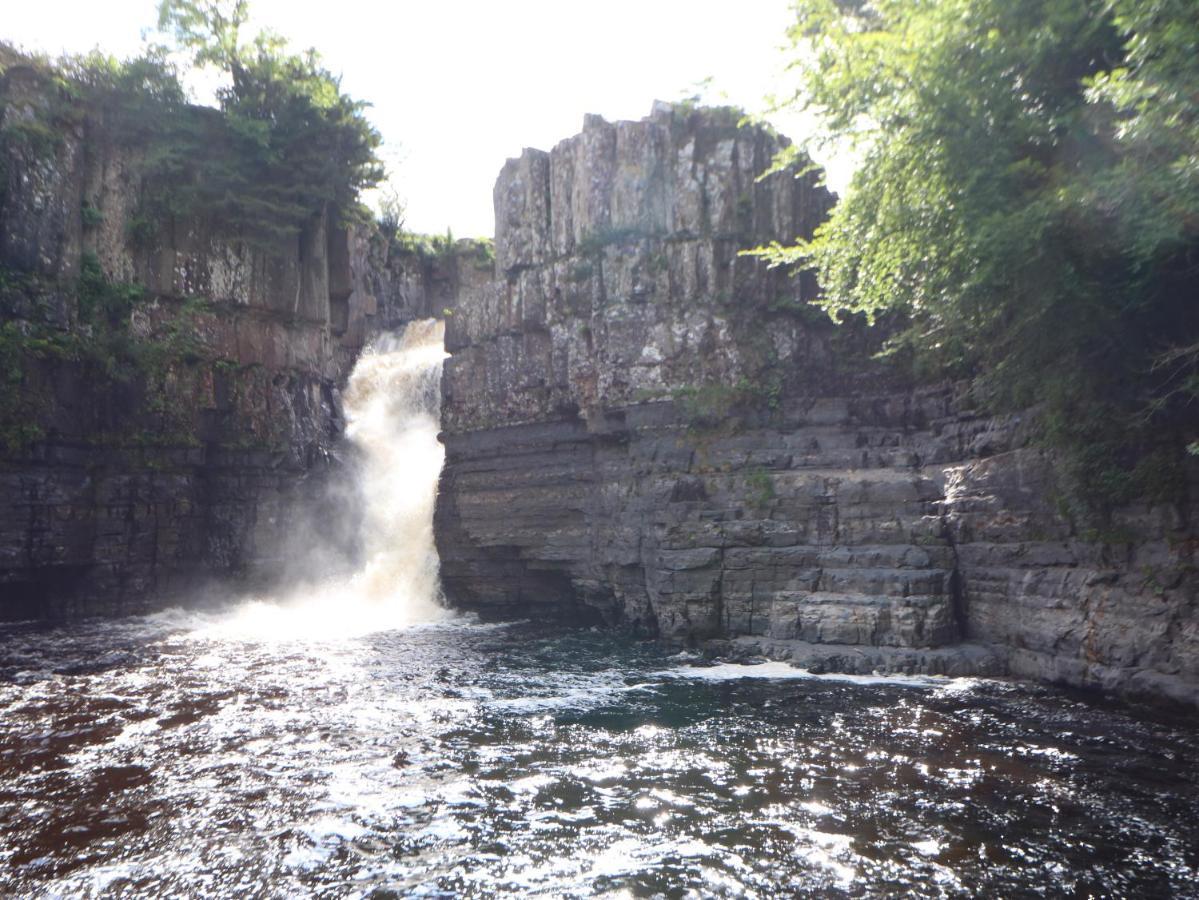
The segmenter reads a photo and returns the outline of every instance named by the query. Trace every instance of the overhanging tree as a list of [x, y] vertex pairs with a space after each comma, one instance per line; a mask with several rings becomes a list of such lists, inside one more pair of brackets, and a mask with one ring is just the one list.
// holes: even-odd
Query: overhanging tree
[[761, 250], [772, 262], [812, 266], [821, 277], [824, 307], [836, 318], [852, 313], [903, 323], [889, 344], [894, 353], [931, 372], [971, 376], [983, 400], [995, 408], [1039, 405], [1045, 436], [1063, 447], [1079, 492], [1107, 504], [1150, 490], [1165, 494], [1175, 488], [1185, 442], [1194, 440], [1199, 398], [1199, 112], [1199, 18], [1188, 0], [801, 0], [791, 32], [800, 87], [790, 102], [817, 116], [825, 139], [856, 144], [862, 160], [849, 189], [811, 241]]

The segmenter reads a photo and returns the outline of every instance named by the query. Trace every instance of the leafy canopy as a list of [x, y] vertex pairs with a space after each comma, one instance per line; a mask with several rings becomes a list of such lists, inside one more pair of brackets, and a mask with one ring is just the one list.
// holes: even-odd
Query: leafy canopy
[[1044, 404], [1048, 436], [1073, 449], [1080, 480], [1100, 485], [1112, 500], [1139, 489], [1137, 469], [1165, 434], [1181, 457], [1179, 438], [1193, 441], [1199, 388], [1199, 127], [1199, 20], [1192, 0], [798, 0], [790, 34], [800, 86], [791, 102], [822, 122], [822, 139], [855, 146], [862, 160], [849, 189], [811, 241], [757, 251], [775, 263], [798, 263], [817, 269], [824, 291], [821, 303], [835, 318], [854, 313], [901, 323], [890, 348], [931, 372], [973, 374], [981, 395], [996, 407]]
[[226, 79], [218, 93], [219, 115], [187, 105], [166, 47], [152, 47], [142, 59], [120, 64], [94, 55], [83, 62], [77, 75], [107, 100], [108, 122], [120, 137], [145, 149], [146, 191], [141, 215], [152, 225], [174, 217], [199, 216], [265, 244], [297, 235], [314, 217], [330, 207], [344, 216], [357, 214], [359, 192], [380, 182], [384, 171], [376, 153], [382, 139], [365, 117], [366, 104], [341, 93], [339, 80], [323, 67], [315, 50], [293, 54], [279, 36], [266, 31], [245, 42], [241, 37], [249, 13], [247, 0], [161, 0], [158, 25], [195, 66], [216, 68]]

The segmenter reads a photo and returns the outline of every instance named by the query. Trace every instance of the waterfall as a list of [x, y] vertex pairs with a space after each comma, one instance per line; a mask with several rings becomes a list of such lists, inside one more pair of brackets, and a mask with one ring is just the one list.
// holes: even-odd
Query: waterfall
[[[439, 440], [440, 376], [444, 357], [444, 323], [435, 319], [411, 322], [400, 335], [381, 335], [364, 349], [350, 377], [345, 394], [346, 436], [357, 452], [346, 476], [357, 480], [353, 493], [360, 501], [362, 555], [354, 571], [330, 576], [280, 596], [252, 598], [214, 628], [223, 635], [260, 639], [316, 639], [351, 636], [445, 618], [449, 614], [440, 604], [438, 565], [432, 523], [438, 480], [445, 452]], [[322, 552], [316, 533], [309, 536], [314, 558]], [[297, 525], [306, 536], [311, 529]]]
[[366, 601], [402, 608], [409, 617], [425, 617], [439, 610], [438, 561], [433, 537], [432, 524], [437, 484], [445, 452], [439, 440], [440, 376], [444, 357], [444, 323], [435, 319], [410, 323], [399, 338], [387, 334], [368, 346], [352, 372], [346, 394], [347, 438], [361, 450], [360, 484], [363, 507], [364, 567], [351, 578], [351, 588]]

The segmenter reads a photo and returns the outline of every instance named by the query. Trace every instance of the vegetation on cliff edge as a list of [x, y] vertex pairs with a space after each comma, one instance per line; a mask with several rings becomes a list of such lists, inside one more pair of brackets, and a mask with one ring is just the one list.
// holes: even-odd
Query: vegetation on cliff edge
[[[201, 223], [221, 233], [269, 248], [296, 236], [326, 211], [350, 219], [365, 218], [359, 194], [381, 182], [385, 172], [377, 154], [382, 138], [365, 117], [366, 104], [343, 93], [338, 78], [322, 66], [316, 50], [294, 53], [278, 35], [264, 31], [247, 40], [242, 32], [249, 14], [247, 0], [161, 0], [158, 24], [171, 45], [149, 45], [139, 58], [122, 61], [98, 52], [57, 61], [23, 60], [46, 81], [48, 106], [37, 119], [22, 119], [5, 138], [20, 140], [34, 151], [51, 152], [68, 128], [87, 122], [114, 142], [136, 150], [130, 158], [140, 178], [139, 206], [127, 228], [132, 238], [151, 243], [158, 231], [179, 220]], [[190, 103], [174, 58], [188, 56], [191, 66], [212, 71], [220, 81], [215, 109]]]
[[[16, 69], [35, 86], [19, 116], [7, 116], [0, 137], [0, 168], [9, 160], [29, 168], [54, 159], [71, 136], [128, 147], [122, 158], [133, 178], [135, 194], [123, 226], [133, 244], [152, 245], [176, 224], [294, 255], [295, 239], [322, 215], [363, 218], [359, 192], [380, 182], [384, 172], [376, 153], [381, 138], [364, 117], [365, 104], [348, 97], [314, 51], [293, 54], [279, 37], [268, 32], [242, 40], [249, 9], [245, 0], [161, 0], [158, 24], [174, 46], [149, 45], [141, 57], [123, 61], [98, 53], [53, 61], [20, 53], [0, 44], [0, 75]], [[83, 252], [78, 278], [53, 279], [0, 267], [0, 379], [0, 450], [18, 452], [54, 429], [53, 412], [62, 406], [49, 400], [71, 382], [98, 402], [119, 396], [120, 416], [97, 413], [97, 419], [139, 430], [114, 436], [116, 441], [176, 445], [197, 443], [196, 420], [180, 398], [226, 377], [238, 364], [218, 357], [202, 340], [197, 323], [204, 301], [150, 298], [141, 286], [110, 281], [94, 254]], [[222, 81], [215, 109], [191, 104], [173, 59], [183, 53], [193, 66], [215, 68]], [[85, 231], [100, 226], [105, 212], [85, 201], [79, 212]]]
[[759, 251], [775, 263], [797, 263], [816, 268], [824, 289], [821, 304], [835, 317], [858, 313], [904, 323], [890, 343], [890, 353], [925, 372], [972, 377], [980, 399], [992, 409], [1039, 407], [1046, 439], [1063, 448], [1077, 494], [1094, 508], [1144, 495], [1168, 498], [1177, 488], [1186, 445], [1194, 446], [1199, 398], [1199, 85], [1199, 19], [1190, 0], [874, 0], [799, 0], [792, 37], [800, 86], [791, 102], [819, 117], [825, 139], [856, 146], [861, 162], [846, 193], [811, 241]]
[[[315, 49], [294, 54], [279, 35], [265, 30], [247, 41], [242, 33], [249, 15], [248, 0], [160, 0], [158, 29], [174, 37], [176, 46], [191, 54], [194, 66], [215, 69], [226, 82], [216, 93], [224, 125], [216, 163], [190, 181], [191, 199], [206, 205], [225, 205], [224, 213], [233, 221], [252, 223], [258, 230], [299, 230], [310, 218], [328, 206], [344, 214], [356, 210], [360, 191], [380, 183], [385, 173], [376, 152], [382, 139], [365, 117], [366, 104], [342, 92], [339, 79], [323, 67]], [[191, 163], [212, 153], [191, 154], [185, 135], [184, 158]]]

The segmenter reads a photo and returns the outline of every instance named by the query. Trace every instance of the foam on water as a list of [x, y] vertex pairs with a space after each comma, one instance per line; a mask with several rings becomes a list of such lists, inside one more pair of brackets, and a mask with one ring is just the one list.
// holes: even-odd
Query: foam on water
[[340, 640], [258, 641], [196, 636], [219, 615], [171, 613], [117, 622], [83, 622], [48, 630], [0, 628], [0, 753], [0, 896], [365, 896], [776, 896], [779, 892], [823, 896], [1093, 894], [1188, 896], [1197, 876], [1195, 725], [1139, 718], [1043, 690], [977, 680], [966, 694], [912, 687], [953, 683], [942, 679], [830, 679], [780, 665], [686, 668], [657, 649], [609, 634], [444, 620]]
[[353, 573], [330, 578], [280, 596], [258, 596], [196, 629], [200, 637], [257, 640], [325, 640], [351, 637], [445, 619], [450, 615], [441, 603], [432, 521], [438, 480], [445, 452], [439, 440], [440, 372], [444, 359], [444, 323], [435, 319], [411, 322], [400, 336], [383, 335], [365, 348], [349, 379], [345, 397], [346, 437], [360, 453], [357, 465], [352, 468], [362, 506], [362, 563]]
[[892, 685], [909, 687], [966, 689], [977, 679], [950, 679], [942, 676], [896, 675], [864, 675], [841, 673], [814, 673], [780, 661], [752, 664], [728, 663], [705, 666], [682, 666], [654, 673], [663, 677], [713, 681], [726, 681], [743, 679], [818, 680], [850, 683], [860, 685]]

